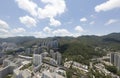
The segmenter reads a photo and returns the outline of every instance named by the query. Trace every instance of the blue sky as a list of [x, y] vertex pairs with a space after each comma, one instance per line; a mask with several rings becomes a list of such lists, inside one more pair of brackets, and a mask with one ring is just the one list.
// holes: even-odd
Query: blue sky
[[75, 1], [71, 0], [1, 0], [0, 3], [0, 37], [4, 37], [23, 36], [33, 36], [42, 38], [44, 37], [63, 36], [72, 36], [76, 37], [82, 35], [103, 35], [115, 32], [120, 32], [120, 0], [73, 0]]

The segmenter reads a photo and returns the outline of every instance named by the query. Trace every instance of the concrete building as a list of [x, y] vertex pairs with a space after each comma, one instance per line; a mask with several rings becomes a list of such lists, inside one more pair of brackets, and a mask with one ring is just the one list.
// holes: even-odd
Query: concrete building
[[12, 74], [14, 69], [15, 67], [16, 69], [16, 65], [11, 63], [11, 64], [3, 68], [0, 68], [0, 78], [5, 78], [8, 74]]
[[114, 63], [114, 57], [115, 53], [111, 53], [110, 56], [110, 61], [113, 65]]
[[58, 65], [60, 65], [62, 61], [62, 57], [61, 53], [57, 52], [56, 53], [56, 60]]
[[25, 52], [25, 54], [31, 54], [32, 53], [31, 48], [27, 48]]
[[40, 55], [43, 51], [42, 47], [38, 47], [38, 52]]
[[42, 65], [42, 56], [39, 54], [33, 54], [33, 65], [35, 66]]
[[110, 57], [110, 61], [113, 65], [117, 67], [118, 70], [120, 70], [120, 53], [111, 53]]
[[50, 54], [52, 58], [56, 60], [56, 53], [54, 51], [50, 51]]
[[12, 78], [32, 78], [31, 73], [32, 72], [27, 69], [23, 70], [21, 70], [15, 69], [14, 72], [14, 77]]
[[67, 78], [55, 72], [44, 71], [42, 74], [42, 77], [40, 78]]
[[117, 54], [114, 54], [114, 65], [117, 66], [118, 64], [118, 59], [119, 61], [118, 57], [119, 59], [119, 54], [115, 53]]
[[19, 58], [27, 60], [32, 60], [33, 58], [28, 56], [18, 55]]
[[35, 47], [33, 50], [34, 54], [38, 54], [38, 49]]

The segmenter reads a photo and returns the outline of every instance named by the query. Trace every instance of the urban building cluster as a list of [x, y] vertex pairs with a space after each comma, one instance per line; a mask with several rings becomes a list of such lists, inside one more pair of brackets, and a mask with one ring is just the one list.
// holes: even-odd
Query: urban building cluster
[[[109, 75], [110, 76], [113, 78], [117, 78], [119, 77], [118, 75], [111, 72], [107, 69], [106, 69], [105, 65], [108, 66], [116, 66], [119, 71], [120, 69], [120, 53], [116, 52], [109, 53], [106, 55], [102, 57], [94, 58], [92, 58], [88, 65], [82, 64], [78, 62], [72, 60], [68, 60], [66, 57], [63, 63], [62, 59], [62, 55], [59, 51], [59, 44], [57, 39], [48, 40], [44, 40], [44, 39], [29, 47], [23, 47], [19, 46], [19, 47], [14, 43], [8, 43], [6, 42], [0, 43], [0, 78], [5, 78], [9, 76], [11, 78], [67, 78], [67, 74], [68, 70], [74, 69], [72, 70], [76, 71], [74, 70], [77, 70], [77, 75], [74, 71], [73, 73], [73, 75], [76, 75], [78, 76], [78, 72], [81, 76], [81, 77], [86, 78], [86, 77], [91, 71], [92, 69], [92, 73], [94, 73], [98, 72], [101, 74], [103, 74], [103, 72], [105, 76]], [[8, 54], [5, 52], [8, 52], [15, 51], [13, 54]], [[94, 74], [90, 75], [94, 78], [95, 78], [95, 76]], [[95, 50], [99, 49], [101, 48], [98, 48]], [[111, 61], [108, 61], [109, 60]]]
[[[57, 39], [56, 41], [55, 39], [50, 41], [45, 40], [40, 42], [40, 43], [37, 44], [32, 46], [33, 47], [29, 47], [24, 50], [20, 52], [16, 52], [18, 53], [14, 55], [10, 55], [2, 54], [3, 53], [3, 43], [2, 45], [2, 49], [0, 53], [1, 57], [0, 58], [0, 78], [4, 78], [8, 76], [11, 76], [13, 78], [66, 78], [66, 72], [62, 66], [61, 65], [62, 60], [62, 56], [60, 52], [58, 50], [58, 44], [59, 46]], [[7, 47], [9, 46], [4, 43], [4, 46], [8, 46]], [[14, 46], [14, 48], [17, 48], [17, 46]], [[6, 49], [5, 47], [4, 49]]]
[[1, 43], [0, 44], [0, 52], [6, 52], [4, 51], [14, 50], [18, 48], [18, 46], [14, 43], [3, 42]]

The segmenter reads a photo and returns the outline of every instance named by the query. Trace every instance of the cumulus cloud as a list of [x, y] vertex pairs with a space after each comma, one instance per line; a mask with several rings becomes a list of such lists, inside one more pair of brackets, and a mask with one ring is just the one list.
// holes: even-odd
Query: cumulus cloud
[[17, 3], [19, 7], [20, 8], [30, 13], [31, 15], [36, 16], [37, 16], [37, 9], [38, 7], [36, 3], [35, 3], [31, 0], [16, 0]]
[[8, 37], [9, 35], [9, 28], [10, 28], [7, 22], [4, 21], [0, 19], [0, 37], [5, 38], [3, 37]]
[[31, 32], [31, 35], [36, 37], [37, 38], [43, 38], [47, 37], [45, 33], [44, 35], [44, 33], [40, 31], [35, 31], [37, 32]]
[[115, 19], [112, 19], [108, 20], [105, 24], [105, 25], [109, 25], [117, 22], [119, 21]]
[[0, 31], [0, 37], [2, 38], [11, 37], [12, 35], [10, 31], [8, 30], [10, 29], [5, 29], [1, 28]]
[[120, 8], [120, 0], [107, 0], [107, 1], [101, 4], [96, 6], [95, 9], [96, 12], [105, 11], [111, 10], [115, 8]]
[[45, 27], [43, 30], [44, 32], [51, 33], [51, 31], [52, 29], [48, 27]]
[[24, 28], [16, 28], [11, 31], [14, 33], [22, 33], [26, 31]]
[[75, 29], [75, 31], [80, 32], [84, 32], [84, 29], [80, 26], [76, 26]]
[[41, 19], [50, 18], [50, 25], [54, 26], [58, 26], [61, 25], [61, 22], [57, 20], [56, 20], [53, 18], [64, 13], [66, 9], [66, 5], [65, 0], [42, 0], [40, 1], [46, 5], [42, 7], [41, 7], [36, 4], [38, 3], [36, 3], [31, 0], [15, 0], [19, 7], [20, 8], [28, 12], [34, 17], [38, 19]]
[[41, 0], [42, 2], [46, 4], [47, 5], [43, 8], [40, 8], [39, 6], [38, 10], [38, 14], [39, 18], [45, 18], [50, 17], [48, 18], [54, 17], [61, 14], [65, 12], [66, 6], [65, 1], [63, 0]]
[[60, 21], [53, 19], [55, 18], [50, 18], [50, 24], [51, 26], [55, 26], [56, 27], [61, 25], [61, 22]]
[[72, 36], [72, 34], [66, 29], [56, 29], [58, 30], [54, 30], [53, 33], [52, 31], [53, 35], [58, 36]]
[[0, 28], [7, 29], [9, 28], [9, 25], [7, 24], [8, 23], [0, 19]]
[[0, 34], [7, 34], [9, 31], [6, 29], [0, 29]]
[[31, 27], [36, 27], [37, 22], [36, 21], [35, 19], [29, 16], [24, 16], [19, 18], [20, 22], [24, 24], [25, 25], [30, 28]]
[[87, 20], [88, 19], [84, 17], [80, 19], [80, 22], [86, 22]]

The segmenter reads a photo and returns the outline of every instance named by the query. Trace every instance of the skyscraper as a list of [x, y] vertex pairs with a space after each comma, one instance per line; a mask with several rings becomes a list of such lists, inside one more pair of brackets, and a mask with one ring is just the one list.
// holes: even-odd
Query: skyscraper
[[113, 65], [117, 67], [118, 70], [120, 70], [120, 53], [111, 53], [110, 57], [110, 61]]
[[33, 54], [33, 65], [35, 66], [42, 65], [42, 56], [39, 54]]
[[113, 65], [114, 63], [114, 57], [115, 53], [111, 53], [110, 56], [110, 61]]
[[56, 53], [56, 60], [58, 65], [60, 65], [62, 60], [62, 56], [61, 53], [57, 52]]

